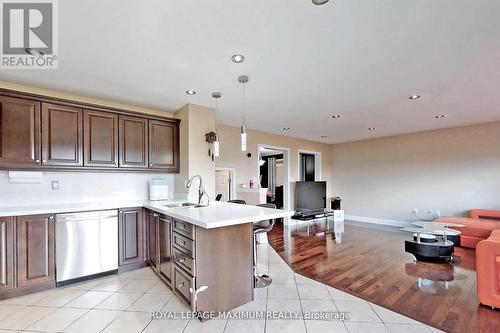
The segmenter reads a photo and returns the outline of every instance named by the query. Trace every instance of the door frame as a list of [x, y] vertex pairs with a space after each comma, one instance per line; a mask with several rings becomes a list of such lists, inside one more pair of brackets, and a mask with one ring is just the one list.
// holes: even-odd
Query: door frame
[[317, 151], [312, 151], [308, 150], [298, 149], [297, 154], [297, 181], [300, 181], [301, 167], [301, 161], [300, 154], [303, 153], [307, 154], [311, 154], [315, 156], [315, 181], [321, 181], [322, 179], [321, 169], [322, 157], [322, 153]]
[[[229, 200], [235, 199], [237, 198], [236, 193], [236, 170], [235, 168], [225, 167], [215, 167], [215, 171], [229, 171], [231, 182], [230, 191]], [[214, 194], [217, 195], [217, 193]]]
[[291, 183], [290, 160], [290, 147], [282, 147], [273, 145], [265, 144], [257, 144], [257, 153], [258, 155], [256, 159], [256, 163], [257, 175], [261, 176], [260, 175], [260, 167], [259, 162], [260, 152], [260, 148], [268, 148], [278, 150], [283, 152], [284, 172], [284, 177], [283, 181], [284, 185], [283, 192], [283, 210], [290, 210], [290, 199]]

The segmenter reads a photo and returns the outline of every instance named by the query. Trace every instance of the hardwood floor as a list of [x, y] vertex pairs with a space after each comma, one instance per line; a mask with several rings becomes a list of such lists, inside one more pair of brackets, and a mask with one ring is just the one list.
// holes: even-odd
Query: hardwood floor
[[341, 244], [337, 244], [328, 231], [325, 222], [302, 223], [298, 225], [285, 225], [278, 221], [269, 235], [269, 242], [280, 255], [296, 272], [352, 294], [447, 332], [500, 332], [500, 312], [478, 304], [476, 292], [475, 253], [472, 249], [455, 247], [455, 264], [413, 262], [413, 256], [404, 252], [404, 241], [410, 235], [394, 228], [346, 222]]

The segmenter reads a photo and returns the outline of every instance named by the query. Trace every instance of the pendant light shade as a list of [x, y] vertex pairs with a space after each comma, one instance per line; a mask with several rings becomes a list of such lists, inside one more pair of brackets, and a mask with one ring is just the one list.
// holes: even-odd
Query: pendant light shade
[[238, 78], [238, 82], [242, 84], [242, 115], [243, 113], [241, 128], [241, 151], [243, 152], [247, 151], [247, 128], [245, 124], [245, 106], [246, 108], [245, 101], [245, 84], [249, 81], [249, 77], [245, 75], [240, 75]]
[[[219, 136], [217, 132], [217, 123], [215, 123], [215, 131], [216, 133], [215, 140], [213, 143], [213, 153], [214, 157], [219, 157], [220, 153], [220, 149]], [[216, 119], [217, 110], [218, 102], [217, 104], [218, 99], [222, 97], [222, 94], [219, 92], [214, 92], [213, 91], [212, 96], [215, 100], [216, 105], [215, 106], [215, 121]]]
[[247, 129], [243, 122], [243, 124], [241, 126], [241, 151], [245, 152], [247, 149]]

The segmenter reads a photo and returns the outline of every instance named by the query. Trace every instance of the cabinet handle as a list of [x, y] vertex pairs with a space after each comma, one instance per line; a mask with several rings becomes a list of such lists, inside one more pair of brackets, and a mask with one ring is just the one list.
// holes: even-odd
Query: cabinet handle
[[152, 167], [153, 167], [153, 163], [150, 163], [149, 166]]
[[181, 244], [185, 246], [186, 245], [186, 241], [182, 241]]
[[154, 217], [158, 217], [159, 215], [155, 213], [156, 214], [153, 214]]
[[179, 263], [184, 263], [186, 260], [185, 256], [184, 258], [179, 259]]
[[40, 164], [40, 160], [38, 159], [36, 159], [35, 162], [36, 164]]
[[42, 163], [47, 163], [47, 160], [42, 160]]
[[184, 284], [186, 283], [183, 282], [179, 283], [177, 287], [180, 288], [184, 287], [186, 285]]
[[54, 216], [49, 216], [49, 219], [52, 220], [54, 219]]

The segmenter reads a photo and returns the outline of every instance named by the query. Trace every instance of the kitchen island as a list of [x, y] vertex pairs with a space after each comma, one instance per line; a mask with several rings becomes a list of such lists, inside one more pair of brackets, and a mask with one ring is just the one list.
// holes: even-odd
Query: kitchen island
[[[156, 202], [148, 201], [130, 201], [126, 202], [107, 202], [0, 208], [0, 223], [3, 227], [2, 247], [7, 249], [4, 284], [0, 290], [0, 298], [6, 298], [55, 287], [55, 270], [54, 249], [57, 245], [57, 238], [54, 232], [58, 214], [116, 209], [118, 213], [118, 250], [117, 267], [114, 273], [148, 265], [173, 291], [176, 296], [197, 312], [216, 312], [230, 310], [253, 300], [253, 235], [252, 224], [259, 221], [292, 216], [291, 212], [247, 205], [217, 202], [204, 206], [190, 205], [177, 201]], [[19, 246], [32, 246], [34, 240], [36, 244], [45, 244], [42, 251], [26, 251]], [[18, 263], [13, 253], [30, 253], [30, 258]], [[25, 236], [31, 238], [31, 243], [23, 242]], [[26, 275], [12, 273], [16, 270]], [[20, 270], [21, 265], [28, 266]]]

